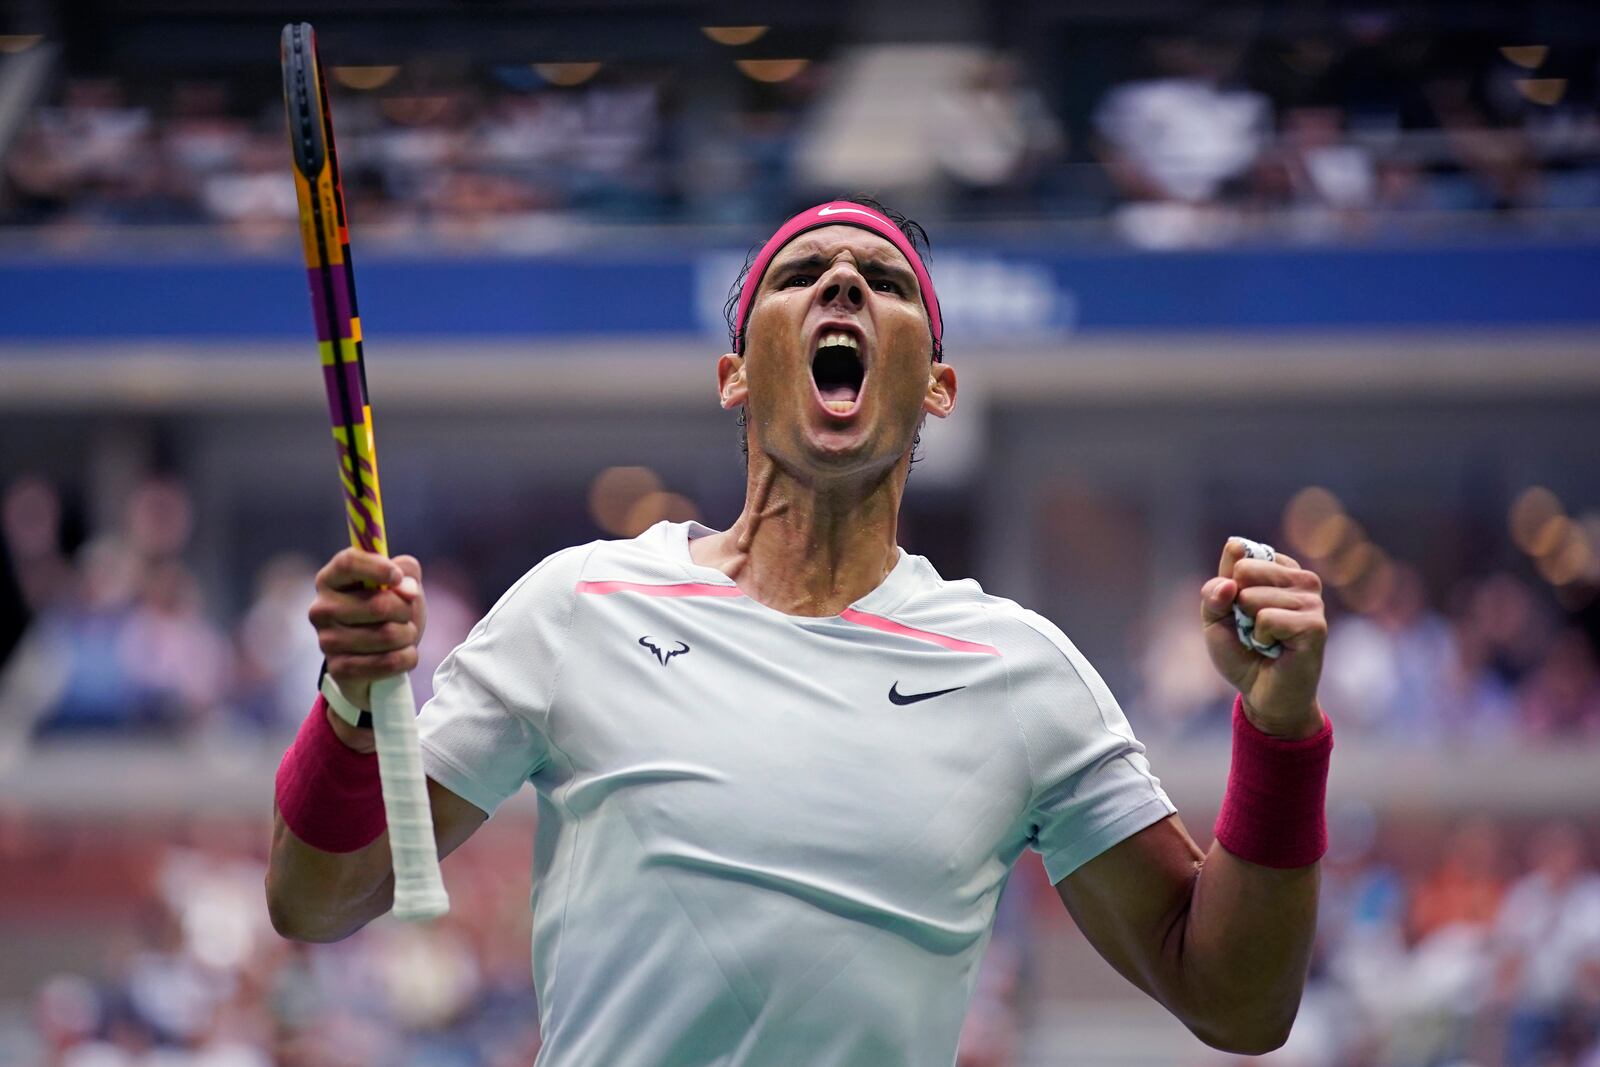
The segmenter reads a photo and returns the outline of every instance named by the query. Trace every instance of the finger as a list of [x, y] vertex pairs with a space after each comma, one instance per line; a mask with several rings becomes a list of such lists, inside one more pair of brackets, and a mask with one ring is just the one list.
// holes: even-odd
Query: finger
[[1270, 607], [1263, 609], [1255, 615], [1254, 637], [1263, 644], [1280, 643], [1291, 649], [1298, 650], [1312, 646], [1315, 642], [1326, 638], [1327, 625], [1324, 616], [1318, 612]]
[[1246, 550], [1243, 543], [1239, 539], [1230, 537], [1225, 543], [1219, 564], [1218, 577], [1228, 578], [1233, 577], [1233, 572], [1237, 563], [1246, 557]]
[[1242, 609], [1253, 616], [1267, 608], [1278, 608], [1293, 611], [1314, 611], [1321, 606], [1319, 597], [1303, 589], [1269, 585], [1257, 585], [1242, 588], [1238, 593], [1237, 602]]
[[408, 600], [414, 600], [420, 593], [422, 574], [420, 562], [412, 555], [400, 555], [393, 558], [393, 562], [404, 575], [395, 586], [397, 592]]
[[[1249, 558], [1241, 539], [1231, 536], [1225, 543], [1221, 560], [1219, 564], [1218, 577], [1232, 577], [1232, 567], [1242, 559]], [[1273, 549], [1274, 560], [1268, 562], [1280, 563], [1292, 569], [1300, 569], [1301, 565], [1295, 558]]]
[[1201, 593], [1203, 622], [1210, 624], [1231, 616], [1231, 607], [1239, 592], [1237, 582], [1227, 578], [1217, 577], [1209, 580], [1202, 587]]
[[1243, 559], [1235, 565], [1232, 577], [1244, 588], [1263, 585], [1321, 590], [1320, 580], [1313, 572], [1298, 568], [1286, 566], [1274, 561]]
[[326, 656], [383, 653], [414, 646], [418, 638], [416, 627], [408, 623], [389, 622], [370, 626], [331, 626], [318, 631], [320, 648]]
[[329, 671], [342, 686], [345, 680], [371, 681], [406, 673], [415, 668], [418, 657], [414, 646], [383, 653], [365, 654], [341, 654], [328, 657]]
[[326, 626], [339, 625], [359, 626], [391, 622], [412, 622], [414, 617], [414, 607], [395, 589], [381, 589], [358, 586], [354, 591], [324, 590], [317, 595], [308, 613], [313, 626], [319, 629]]
[[404, 576], [404, 572], [392, 561], [381, 555], [354, 548], [348, 548], [339, 552], [317, 573], [316, 584], [319, 589], [346, 589], [357, 588], [364, 584], [387, 585], [398, 583]]

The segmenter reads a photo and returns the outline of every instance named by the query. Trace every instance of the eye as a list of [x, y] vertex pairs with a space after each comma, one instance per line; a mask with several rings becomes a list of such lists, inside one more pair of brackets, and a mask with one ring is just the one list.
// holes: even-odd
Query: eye
[[887, 279], [877, 279], [870, 283], [874, 291], [896, 294], [901, 292], [900, 286], [894, 281]]
[[814, 280], [812, 276], [805, 274], [790, 275], [783, 283], [782, 287], [786, 288], [790, 287], [805, 286], [809, 285], [813, 279]]

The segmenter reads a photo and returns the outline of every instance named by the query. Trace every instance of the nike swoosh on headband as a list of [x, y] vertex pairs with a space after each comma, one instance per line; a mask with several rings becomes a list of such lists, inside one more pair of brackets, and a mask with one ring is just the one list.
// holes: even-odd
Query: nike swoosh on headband
[[[752, 261], [743, 281], [737, 306], [733, 339], [736, 350], [742, 353], [745, 333], [754, 297], [775, 254], [788, 242], [806, 231], [832, 225], [856, 226], [874, 232], [892, 244], [904, 256], [917, 278], [920, 299], [928, 315], [930, 333], [936, 349], [942, 342], [943, 324], [931, 277], [921, 257], [906, 236], [891, 220], [875, 211], [855, 206], [851, 202], [831, 201], [805, 210], [789, 218], [761, 248]], [[855, 214], [861, 218], [852, 220], [834, 219], [839, 214]]]

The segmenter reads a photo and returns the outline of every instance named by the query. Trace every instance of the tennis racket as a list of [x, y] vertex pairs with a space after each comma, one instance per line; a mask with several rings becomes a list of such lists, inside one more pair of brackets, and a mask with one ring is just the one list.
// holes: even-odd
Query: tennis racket
[[[293, 22], [282, 30], [280, 53], [302, 239], [332, 427], [344, 490], [349, 534], [353, 547], [388, 556], [380, 489], [345, 211], [327, 94], [311, 25]], [[407, 674], [374, 681], [371, 686], [372, 715], [395, 880], [393, 911], [399, 919], [420, 920], [444, 915], [449, 906], [440, 871], [415, 721], [416, 707]]]

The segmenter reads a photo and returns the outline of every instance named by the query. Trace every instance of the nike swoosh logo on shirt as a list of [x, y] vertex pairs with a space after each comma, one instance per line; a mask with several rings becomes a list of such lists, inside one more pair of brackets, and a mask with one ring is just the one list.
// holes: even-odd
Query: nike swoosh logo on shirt
[[903, 694], [898, 691], [898, 681], [891, 686], [888, 696], [891, 703], [900, 706], [912, 704], [940, 696], [966, 688], [964, 685], [941, 690], [915, 694]]
[[818, 210], [818, 216], [826, 216], [839, 213], [857, 213], [876, 218], [873, 212], [860, 209], [823, 207]]

